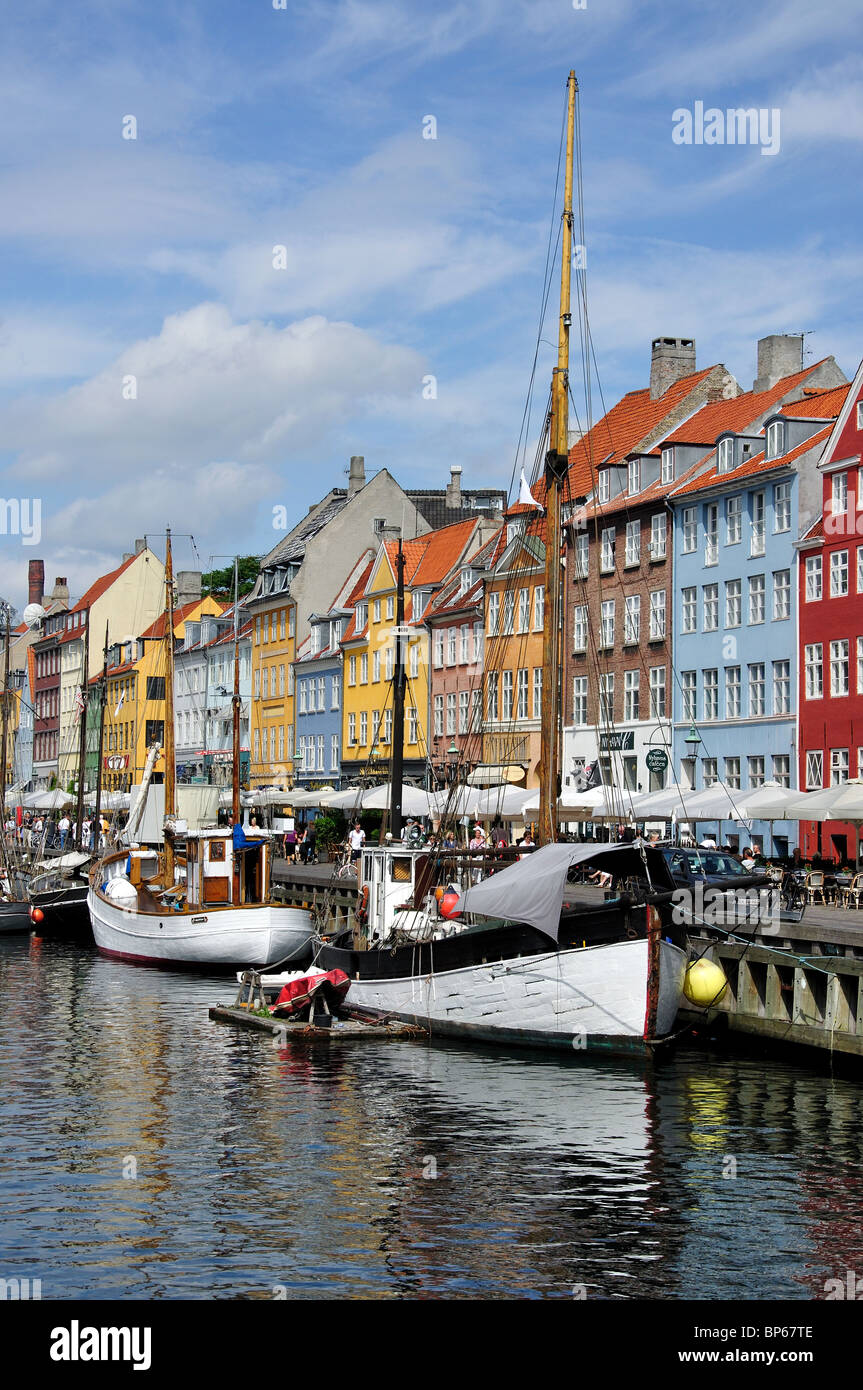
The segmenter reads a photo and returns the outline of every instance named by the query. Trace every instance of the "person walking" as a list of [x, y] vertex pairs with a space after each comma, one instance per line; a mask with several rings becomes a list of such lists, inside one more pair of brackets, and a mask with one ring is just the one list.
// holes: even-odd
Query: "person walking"
[[359, 861], [366, 838], [365, 833], [361, 827], [360, 822], [357, 820], [348, 835], [348, 842], [350, 847], [351, 859], [352, 864]]

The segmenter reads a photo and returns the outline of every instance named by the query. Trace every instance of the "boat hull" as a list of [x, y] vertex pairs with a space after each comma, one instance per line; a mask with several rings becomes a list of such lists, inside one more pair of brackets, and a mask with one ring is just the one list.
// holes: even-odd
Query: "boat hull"
[[143, 914], [109, 903], [91, 888], [87, 899], [95, 943], [102, 953], [123, 959], [155, 965], [217, 969], [241, 969], [262, 967], [302, 960], [310, 951], [313, 928], [308, 911], [274, 904], [251, 908], [232, 908], [186, 913]]
[[74, 937], [90, 936], [90, 917], [88, 907], [88, 891], [86, 883], [67, 888], [31, 894], [30, 903], [32, 908], [37, 908], [42, 912], [43, 920], [34, 924], [34, 929], [39, 936]]
[[[630, 1052], [639, 1050], [671, 1033], [679, 1006], [687, 962], [686, 951], [664, 940], [659, 943], [659, 977], [653, 1033], [646, 1037], [650, 948], [646, 938], [578, 949], [561, 950], [408, 977], [353, 979], [345, 1002], [377, 1016], [388, 1015], [425, 1026], [435, 1035], [472, 1038], [497, 1044], [587, 1051]], [[325, 947], [316, 961], [323, 968], [338, 967], [337, 956], [351, 954]]]
[[0, 936], [6, 935], [28, 933], [33, 930], [29, 915], [30, 902], [0, 902]]

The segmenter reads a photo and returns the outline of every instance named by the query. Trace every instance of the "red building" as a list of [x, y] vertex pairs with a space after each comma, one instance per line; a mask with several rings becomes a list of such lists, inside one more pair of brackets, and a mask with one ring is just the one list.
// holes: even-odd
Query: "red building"
[[[823, 481], [823, 513], [800, 542], [799, 576], [799, 787], [813, 791], [863, 777], [863, 518], [861, 462], [863, 451], [863, 362], [836, 415], [839, 393], [829, 391], [813, 403], [813, 410], [821, 405], [825, 416], [832, 396], [838, 397], [831, 412], [836, 417], [818, 465]], [[800, 822], [800, 848], [807, 858], [817, 851], [829, 858], [857, 859], [857, 827], [842, 822]]]

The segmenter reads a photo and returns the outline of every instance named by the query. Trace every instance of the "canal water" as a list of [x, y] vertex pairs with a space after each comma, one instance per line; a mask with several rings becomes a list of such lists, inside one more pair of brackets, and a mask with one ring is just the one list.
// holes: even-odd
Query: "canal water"
[[681, 1049], [660, 1065], [403, 1042], [275, 1048], [270, 1038], [208, 1021], [207, 1006], [232, 999], [232, 983], [109, 962], [90, 949], [31, 938], [0, 941], [0, 1277], [42, 1279], [42, 1299], [539, 1297], [623, 1299], [823, 1299], [827, 1280], [863, 1272], [863, 1083], [792, 1065]]

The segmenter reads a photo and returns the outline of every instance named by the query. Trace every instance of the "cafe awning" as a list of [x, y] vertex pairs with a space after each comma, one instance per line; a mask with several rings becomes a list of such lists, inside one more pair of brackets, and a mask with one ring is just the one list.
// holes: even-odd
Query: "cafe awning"
[[505, 783], [517, 784], [524, 781], [526, 773], [526, 767], [520, 764], [498, 765], [480, 765], [472, 770], [466, 779], [469, 785], [482, 787], [495, 786]]

